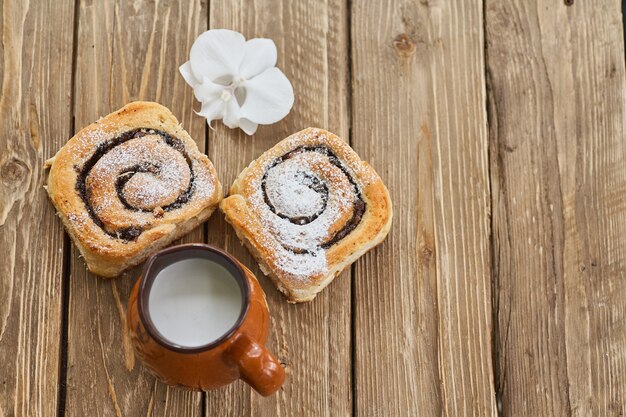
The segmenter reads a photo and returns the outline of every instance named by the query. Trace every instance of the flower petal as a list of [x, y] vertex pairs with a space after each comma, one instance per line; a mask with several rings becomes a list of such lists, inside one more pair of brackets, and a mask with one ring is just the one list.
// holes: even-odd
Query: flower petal
[[230, 128], [235, 128], [239, 127], [240, 123], [240, 107], [237, 101], [234, 96], [226, 102], [225, 109], [223, 117], [223, 123]]
[[245, 49], [245, 39], [242, 34], [234, 31], [222, 29], [216, 29], [207, 31], [200, 35], [193, 44], [190, 53], [190, 64], [192, 72], [196, 79], [200, 80], [207, 76], [213, 82], [225, 77], [232, 77], [236, 76], [243, 58]]
[[214, 83], [209, 80], [208, 77], [205, 77], [202, 83], [194, 86], [194, 95], [198, 101], [203, 102], [218, 99], [225, 87], [219, 84]]
[[209, 101], [203, 103], [200, 112], [196, 113], [201, 116], [206, 118], [207, 122], [210, 127], [210, 123], [214, 120], [218, 120], [222, 118], [225, 110], [226, 104], [227, 103], [220, 99], [217, 99]]
[[241, 116], [252, 122], [259, 124], [269, 124], [277, 122], [286, 116], [293, 105], [294, 99], [294, 94], [292, 86], [288, 79], [279, 69], [274, 67], [267, 70], [255, 77], [246, 81], [245, 85], [246, 93], [245, 100], [241, 108]]
[[179, 71], [183, 77], [186, 82], [191, 86], [194, 87], [201, 82], [193, 75], [193, 74], [191, 70], [190, 61], [187, 61], [179, 67]]
[[239, 122], [239, 127], [248, 135], [252, 135], [256, 132], [258, 125], [258, 124], [252, 122], [245, 118], [241, 118]]
[[256, 38], [247, 41], [245, 45], [245, 52], [239, 68], [239, 73], [244, 79], [248, 79], [258, 75], [264, 71], [275, 66], [277, 61], [277, 50], [274, 41], [270, 39]]

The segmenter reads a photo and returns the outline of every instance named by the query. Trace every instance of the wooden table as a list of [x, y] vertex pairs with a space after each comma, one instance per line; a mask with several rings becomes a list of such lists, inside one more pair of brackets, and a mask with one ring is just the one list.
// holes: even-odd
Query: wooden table
[[[426, 0], [226, 1], [2, 0], [0, 191], [0, 416], [350, 416], [624, 416], [626, 410], [626, 85], [622, 17], [618, 0]], [[378, 171], [390, 189], [394, 205], [394, 225], [386, 242], [359, 260], [310, 304], [288, 305], [266, 278], [262, 279], [272, 314], [270, 347], [287, 367], [289, 381], [277, 395], [263, 399], [241, 382], [204, 395], [159, 384], [137, 361], [124, 328], [127, 297], [138, 270], [111, 281], [92, 276], [68, 239], [42, 188], [46, 175], [42, 166], [79, 128], [137, 98], [155, 100], [171, 108], [217, 168], [221, 181], [228, 186], [244, 166], [285, 136], [306, 126], [322, 126], [342, 136]], [[199, 107], [177, 70], [196, 36], [211, 27], [236, 29], [248, 37], [272, 37], [278, 46], [280, 66], [293, 83], [297, 100], [288, 118], [249, 137], [218, 124], [214, 132], [192, 110]], [[224, 248], [262, 275], [219, 212], [183, 241], [205, 241]]]

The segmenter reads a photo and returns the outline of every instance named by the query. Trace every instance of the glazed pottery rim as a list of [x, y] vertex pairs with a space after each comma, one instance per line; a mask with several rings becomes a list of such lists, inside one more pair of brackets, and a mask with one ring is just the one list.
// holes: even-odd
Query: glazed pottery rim
[[[200, 243], [189, 243], [174, 246], [161, 250], [153, 254], [143, 266], [140, 279], [141, 281], [138, 294], [138, 307], [140, 319], [150, 336], [158, 343], [167, 349], [181, 353], [199, 353], [210, 350], [222, 344], [232, 336], [240, 327], [247, 316], [250, 305], [250, 284], [245, 272], [236, 258], [224, 250], [208, 244]], [[198, 346], [186, 346], [177, 344], [164, 337], [157, 329], [151, 319], [148, 309], [148, 303], [144, 303], [144, 298], [149, 296], [149, 291], [157, 275], [164, 267], [184, 259], [184, 257], [167, 264], [156, 272], [150, 270], [156, 260], [162, 255], [167, 255], [187, 251], [206, 251], [214, 253], [225, 263], [232, 265], [238, 274], [232, 274], [242, 289], [242, 309], [238, 318], [231, 328], [218, 338], [206, 344]], [[186, 259], [199, 258], [196, 256], [190, 256]]]

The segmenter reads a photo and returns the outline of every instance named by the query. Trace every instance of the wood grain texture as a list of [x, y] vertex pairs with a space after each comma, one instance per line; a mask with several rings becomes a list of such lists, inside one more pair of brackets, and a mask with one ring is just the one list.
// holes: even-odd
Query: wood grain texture
[[[247, 37], [268, 37], [274, 40], [278, 49], [278, 65], [292, 82], [296, 99], [293, 109], [287, 118], [276, 125], [261, 127], [252, 139], [217, 122], [217, 130], [209, 134], [209, 155], [214, 162], [220, 178], [228, 189], [240, 171], [263, 152], [288, 135], [308, 126], [327, 128], [347, 140], [349, 123], [347, 82], [348, 78], [347, 17], [346, 3], [341, 0], [297, 2], [286, 0], [258, 0], [254, 1], [210, 1], [210, 22], [211, 28], [227, 28], [240, 31]], [[283, 389], [274, 396], [264, 399], [240, 382], [221, 390], [208, 393], [206, 415], [211, 416], [223, 412], [230, 416], [345, 416], [351, 414], [350, 293], [350, 273], [346, 272], [340, 276], [311, 303], [289, 306], [268, 279], [264, 277], [246, 249], [242, 247], [230, 226], [225, 223], [221, 213], [209, 220], [208, 241], [220, 246], [234, 254], [258, 276], [267, 296], [272, 320], [269, 348], [287, 367], [288, 378]]]
[[57, 407], [62, 319], [63, 257], [64, 244], [63, 231], [43, 188], [45, 181], [44, 160], [53, 155], [71, 129], [71, 89], [73, 1], [42, 1], [34, 3], [5, 0], [0, 2], [2, 43], [0, 47], [0, 71], [2, 82], [0, 101], [0, 239], [0, 362], [0, 416], [23, 416], [56, 415]]
[[[619, 0], [475, 0], [304, 0], [191, 0], [97, 0], [0, 0], [0, 75], [0, 250], [3, 254], [0, 271], [0, 417], [53, 416], [62, 408], [67, 416], [349, 416], [527, 416], [624, 416], [626, 412], [626, 89], [623, 28]], [[310, 303], [290, 306], [263, 275], [219, 212], [208, 221], [208, 237], [198, 228], [183, 241], [208, 241], [230, 251], [257, 274], [268, 297], [272, 320], [269, 347], [288, 369], [287, 385], [275, 396], [262, 398], [241, 381], [211, 393], [204, 395], [166, 386], [152, 378], [135, 357], [125, 331], [126, 301], [138, 269], [108, 282], [88, 273], [76, 250], [64, 244], [63, 229], [44, 193], [43, 161], [56, 153], [72, 133], [134, 99], [156, 100], [169, 107], [204, 150], [206, 129], [191, 90], [177, 73], [196, 37], [209, 26], [239, 30], [248, 37], [270, 37], [278, 44], [279, 66], [294, 84], [296, 102], [290, 115], [277, 125], [262, 127], [252, 139], [217, 122], [206, 149], [226, 190], [243, 167], [284, 137], [307, 126], [322, 126], [350, 141], [357, 152], [375, 168], [391, 190], [395, 221], [387, 241], [361, 259]], [[60, 371], [64, 275], [70, 279], [68, 303], [67, 381]]]
[[355, 388], [356, 416], [483, 416], [496, 414], [491, 358], [491, 326], [488, 156], [483, 63], [483, 19], [481, 2], [449, 1], [379, 2], [362, 0], [352, 2], [352, 140], [355, 150], [375, 167], [389, 187], [394, 205], [394, 224], [386, 243], [357, 262], [355, 270]]
[[493, 190], [495, 348], [498, 357], [496, 387], [502, 402], [503, 415], [598, 416], [622, 416], [626, 411], [626, 330], [623, 319], [626, 315], [626, 198], [626, 111], [624, 49], [619, 2], [606, 0], [594, 2], [511, 1], [505, 2], [488, 0], [486, 9], [487, 25], [487, 62], [489, 95], [491, 175]]
[[[202, 151], [205, 140], [205, 124], [192, 113], [193, 95], [178, 72], [178, 66], [186, 61], [193, 39], [207, 28], [207, 5], [198, 1], [182, 2], [172, 1], [130, 2], [112, 1], [80, 2], [78, 29], [74, 112], [76, 131], [133, 100], [156, 100], [171, 109]], [[66, 416], [104, 415], [127, 416], [201, 416], [202, 394], [164, 386], [148, 373], [135, 358], [125, 326], [128, 294], [139, 273], [138, 267], [113, 280], [105, 280], [88, 273], [78, 251], [74, 248], [71, 265]], [[204, 234], [200, 226], [183, 241], [204, 241]]]

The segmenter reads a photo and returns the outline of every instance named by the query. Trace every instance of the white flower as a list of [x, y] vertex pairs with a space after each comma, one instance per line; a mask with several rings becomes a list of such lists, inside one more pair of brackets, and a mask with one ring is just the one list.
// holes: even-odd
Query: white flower
[[254, 134], [259, 124], [271, 124], [279, 121], [289, 113], [294, 101], [293, 87], [282, 71], [275, 67], [277, 60], [277, 50], [273, 40], [259, 38], [246, 41], [243, 35], [234, 31], [222, 29], [205, 31], [195, 41], [191, 48], [189, 61], [180, 66], [179, 70], [187, 83], [193, 87], [195, 98], [203, 104], [198, 115], [205, 117], [210, 127], [212, 120], [223, 119], [223, 123], [230, 128], [240, 128], [249, 135]]

